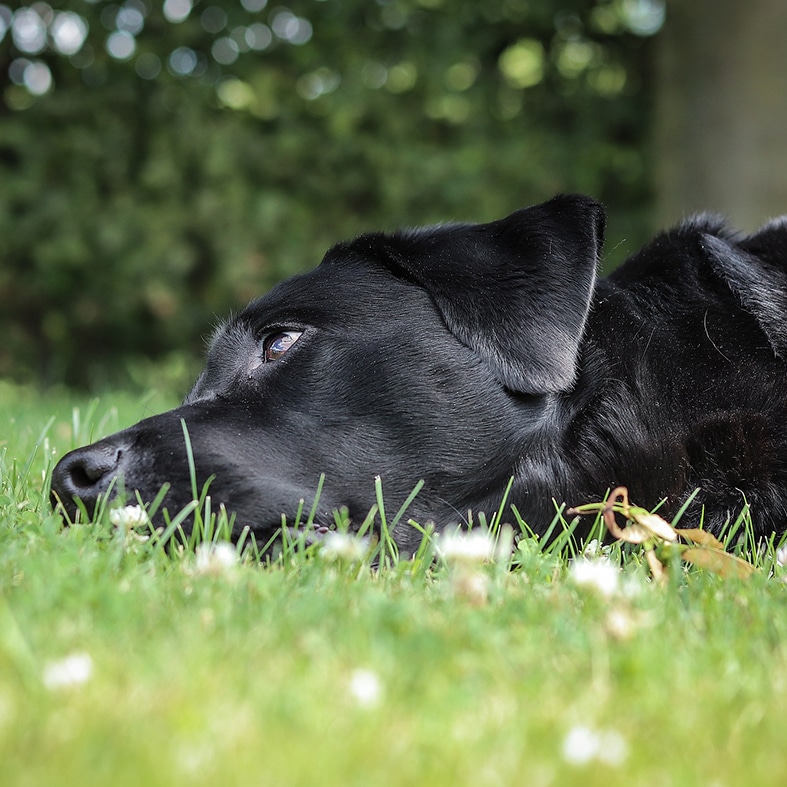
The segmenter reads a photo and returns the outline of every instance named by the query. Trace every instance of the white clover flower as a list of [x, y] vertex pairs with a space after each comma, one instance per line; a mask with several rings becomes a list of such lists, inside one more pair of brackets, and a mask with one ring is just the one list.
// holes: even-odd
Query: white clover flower
[[621, 573], [620, 568], [608, 560], [603, 558], [590, 560], [584, 559], [573, 559], [569, 573], [569, 578], [576, 586], [590, 589], [598, 593], [603, 597], [609, 598], [618, 593], [620, 587]]
[[149, 518], [146, 511], [140, 505], [129, 505], [124, 507], [115, 509], [109, 512], [109, 516], [110, 522], [119, 529], [128, 530], [149, 524]]
[[320, 552], [326, 559], [331, 561], [338, 560], [350, 563], [362, 561], [368, 552], [369, 544], [369, 538], [361, 537], [346, 533], [331, 531], [325, 535], [321, 542]]
[[214, 543], [208, 543], [204, 542], [198, 545], [195, 551], [196, 558], [193, 570], [194, 575], [206, 575], [215, 576], [227, 575], [235, 569], [238, 563], [238, 555], [235, 547], [229, 542], [222, 541]]
[[629, 749], [625, 737], [615, 730], [605, 730], [600, 735], [600, 746], [597, 758], [602, 762], [613, 767], [617, 767], [623, 764], [627, 758]]
[[45, 665], [42, 678], [45, 686], [51, 690], [55, 690], [84, 684], [91, 678], [93, 670], [93, 661], [88, 653], [74, 653], [60, 660], [49, 662]]
[[382, 696], [382, 685], [378, 676], [370, 670], [366, 669], [355, 669], [350, 677], [349, 686], [350, 694], [360, 707], [372, 707], [378, 704]]
[[599, 747], [599, 737], [595, 731], [585, 726], [580, 725], [572, 728], [565, 737], [562, 749], [563, 757], [566, 762], [576, 765], [583, 765], [593, 760], [597, 755]]
[[613, 548], [613, 544], [604, 544], [598, 539], [592, 539], [584, 545], [582, 552], [583, 557], [590, 559], [609, 556]]
[[628, 745], [624, 737], [614, 730], [595, 730], [583, 725], [577, 725], [570, 730], [563, 741], [562, 753], [565, 761], [573, 765], [584, 765], [596, 760], [615, 767], [622, 765], [628, 755]]
[[494, 559], [496, 552], [495, 540], [487, 533], [479, 530], [446, 532], [437, 535], [434, 540], [435, 551], [442, 560], [448, 563], [481, 563]]

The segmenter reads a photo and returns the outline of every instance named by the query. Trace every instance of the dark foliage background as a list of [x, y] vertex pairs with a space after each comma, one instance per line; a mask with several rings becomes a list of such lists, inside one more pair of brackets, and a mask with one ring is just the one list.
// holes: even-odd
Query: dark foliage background
[[197, 355], [217, 316], [246, 302], [285, 276], [316, 264], [331, 243], [364, 230], [447, 220], [489, 220], [562, 191], [583, 191], [604, 200], [611, 213], [607, 265], [613, 265], [649, 235], [650, 175], [645, 143], [650, 120], [650, 47], [664, 11], [658, 3], [635, 0], [282, 0], [286, 5], [253, 0], [129, 0], [118, 2], [73, 1], [0, 6], [0, 79], [0, 376], [93, 387], [140, 376], [151, 359], [182, 370]]

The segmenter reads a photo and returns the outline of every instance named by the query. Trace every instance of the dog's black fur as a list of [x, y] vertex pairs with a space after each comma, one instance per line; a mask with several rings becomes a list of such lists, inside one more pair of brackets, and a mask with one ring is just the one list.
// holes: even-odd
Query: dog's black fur
[[[554, 500], [576, 504], [600, 499], [609, 488], [623, 483], [636, 503], [650, 508], [665, 498], [664, 515], [674, 514], [696, 487], [700, 490], [681, 521], [718, 532], [748, 502], [757, 534], [785, 531], [787, 518], [787, 222], [774, 222], [753, 236], [737, 237], [716, 218], [700, 217], [660, 236], [605, 280], [595, 280], [605, 225], [603, 207], [585, 196], [562, 196], [485, 225], [457, 224], [360, 237], [332, 248], [317, 269], [286, 281], [224, 324], [211, 341], [206, 368], [181, 406], [65, 456], [53, 472], [52, 492], [72, 515], [76, 496], [90, 508], [116, 475], [149, 501], [166, 481], [172, 484], [164, 503], [172, 513], [191, 500], [192, 490], [181, 419], [187, 424], [200, 486], [210, 475], [214, 511], [220, 502], [236, 515], [236, 533], [248, 525], [263, 542], [281, 526], [283, 514], [291, 522], [302, 497], [309, 507], [321, 473], [326, 474], [317, 522], [329, 524], [333, 510], [346, 506], [352, 523], [361, 523], [374, 503], [374, 476], [381, 476], [388, 506], [395, 511], [421, 478], [426, 482], [407, 515], [440, 528], [461, 522], [468, 511], [495, 511], [512, 476], [510, 499], [533, 529], [543, 532], [555, 516]], [[404, 523], [393, 534], [402, 548], [411, 549], [421, 537]], [[284, 355], [282, 331], [302, 333]]]

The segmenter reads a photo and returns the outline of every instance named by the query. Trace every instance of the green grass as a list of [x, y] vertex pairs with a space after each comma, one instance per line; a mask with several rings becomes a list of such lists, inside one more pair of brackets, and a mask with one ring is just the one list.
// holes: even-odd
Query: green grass
[[[787, 682], [787, 590], [772, 547], [753, 557], [761, 571], [746, 583], [678, 567], [665, 587], [653, 585], [637, 552], [612, 550], [622, 564], [622, 583], [608, 598], [572, 580], [569, 559], [523, 541], [515, 571], [500, 562], [465, 567], [432, 561], [429, 546], [417, 561], [390, 560], [383, 570], [293, 547], [273, 566], [201, 564], [191, 549], [169, 558], [160, 548], [117, 533], [107, 521], [63, 529], [42, 494], [53, 460], [77, 443], [126, 425], [169, 403], [156, 396], [144, 404], [128, 396], [111, 396], [94, 405], [59, 391], [48, 395], [0, 384], [0, 785], [377, 785], [747, 785], [787, 783], [787, 760], [783, 752]], [[57, 667], [68, 657], [77, 656], [71, 684], [59, 685]]]

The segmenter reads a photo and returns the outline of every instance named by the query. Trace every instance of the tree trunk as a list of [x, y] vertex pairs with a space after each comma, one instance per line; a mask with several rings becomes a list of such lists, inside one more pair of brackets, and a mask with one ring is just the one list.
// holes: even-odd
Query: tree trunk
[[698, 210], [724, 213], [737, 228], [752, 230], [773, 216], [787, 213], [787, 1], [775, 0], [668, 0], [665, 26], [660, 35], [655, 135], [657, 206], [659, 223], [664, 227]]

